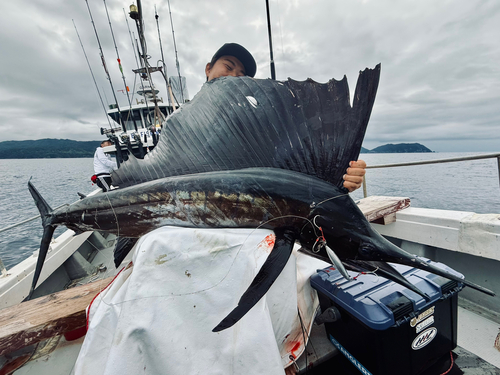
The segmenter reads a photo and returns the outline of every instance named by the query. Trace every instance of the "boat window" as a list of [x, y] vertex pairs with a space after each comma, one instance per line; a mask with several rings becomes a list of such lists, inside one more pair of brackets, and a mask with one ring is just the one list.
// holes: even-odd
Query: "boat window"
[[171, 112], [172, 111], [169, 111], [168, 107], [160, 107], [161, 112], [163, 113], [166, 118]]
[[[155, 121], [155, 113], [154, 108], [150, 108], [152, 109], [144, 109], [144, 118], [147, 127], [152, 127], [150, 126], [156, 125]], [[157, 122], [161, 123], [163, 121], [160, 119], [156, 119], [156, 123]], [[161, 107], [160, 110], [160, 111], [164, 112]]]
[[122, 114], [123, 122], [125, 125], [127, 131], [135, 131], [134, 122], [134, 118], [138, 129], [142, 128], [143, 126], [141, 120], [140, 114], [138, 110], [134, 110], [133, 113], [133, 118], [131, 111], [122, 111]]

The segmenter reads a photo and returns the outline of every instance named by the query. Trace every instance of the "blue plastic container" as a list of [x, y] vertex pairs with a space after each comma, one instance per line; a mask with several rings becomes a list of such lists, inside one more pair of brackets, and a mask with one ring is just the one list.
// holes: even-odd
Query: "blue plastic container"
[[[333, 323], [326, 323], [326, 329], [331, 341], [351, 360], [360, 371], [375, 375], [408, 374], [415, 375], [421, 373], [441, 357], [456, 347], [457, 333], [457, 295], [464, 285], [425, 271], [401, 265], [391, 264], [409, 281], [429, 296], [429, 300], [398, 284], [373, 274], [360, 274], [348, 272], [355, 280], [347, 281], [335, 268], [331, 267], [319, 271], [311, 277], [311, 285], [318, 291], [322, 311], [331, 306], [337, 307], [341, 314], [341, 319]], [[443, 264], [430, 261], [433, 265], [464, 278], [462, 275]]]

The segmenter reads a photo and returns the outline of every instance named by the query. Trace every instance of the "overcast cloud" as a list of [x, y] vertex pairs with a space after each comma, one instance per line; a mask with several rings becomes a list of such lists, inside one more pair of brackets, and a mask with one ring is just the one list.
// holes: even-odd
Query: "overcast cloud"
[[[319, 82], [347, 77], [353, 94], [359, 70], [382, 63], [381, 81], [364, 144], [368, 149], [387, 143], [421, 143], [436, 151], [500, 151], [500, 2], [473, 0], [448, 1], [322, 0], [270, 0], [277, 78], [303, 80], [309, 77]], [[114, 101], [101, 64], [96, 40], [85, 1], [52, 1], [20, 0], [2, 4], [0, 28], [1, 67], [0, 86], [0, 141], [51, 138], [82, 140], [100, 140], [99, 128], [108, 124], [72, 21], [75, 22], [106, 105]], [[181, 72], [187, 79], [190, 98], [198, 91], [204, 82], [204, 67], [216, 50], [225, 42], [239, 42], [252, 52], [258, 64], [257, 78], [269, 78], [269, 54], [265, 7], [265, 1], [205, 0], [170, 0]], [[143, 9], [151, 64], [155, 65], [160, 56], [154, 9], [156, 4], [168, 73], [175, 76], [175, 60], [167, 1], [143, 2]], [[129, 1], [107, 0], [107, 5], [128, 85], [133, 88], [135, 62], [123, 8], [128, 13]], [[127, 102], [118, 66], [103, 1], [88, 0], [116, 93], [122, 106]], [[164, 81], [158, 76], [155, 82], [166, 98]], [[134, 23], [129, 19], [130, 28], [137, 35]]]

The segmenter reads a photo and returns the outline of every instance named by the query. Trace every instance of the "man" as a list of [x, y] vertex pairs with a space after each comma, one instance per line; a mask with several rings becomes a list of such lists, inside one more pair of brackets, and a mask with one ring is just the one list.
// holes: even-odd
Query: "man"
[[100, 147], [97, 148], [94, 157], [94, 171], [97, 178], [96, 182], [99, 187], [105, 192], [109, 191], [111, 186], [111, 177], [110, 173], [118, 168], [117, 163], [111, 159], [110, 155], [103, 152], [103, 147], [111, 146], [113, 142], [106, 140], [100, 143]]
[[[250, 52], [240, 45], [235, 43], [226, 43], [215, 53], [210, 62], [206, 64], [205, 73], [208, 81], [221, 77], [227, 76], [231, 76], [235, 77], [244, 76], [254, 77], [256, 72], [256, 63]], [[343, 186], [351, 192], [361, 187], [365, 173], [366, 163], [362, 160], [351, 161], [344, 177], [344, 182]]]

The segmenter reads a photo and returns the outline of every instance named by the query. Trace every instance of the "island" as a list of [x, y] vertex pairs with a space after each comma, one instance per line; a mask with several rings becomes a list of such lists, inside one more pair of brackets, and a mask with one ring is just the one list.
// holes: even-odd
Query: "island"
[[402, 143], [398, 144], [386, 144], [375, 148], [371, 150], [362, 147], [361, 153], [428, 153], [433, 151], [423, 145], [419, 143]]

